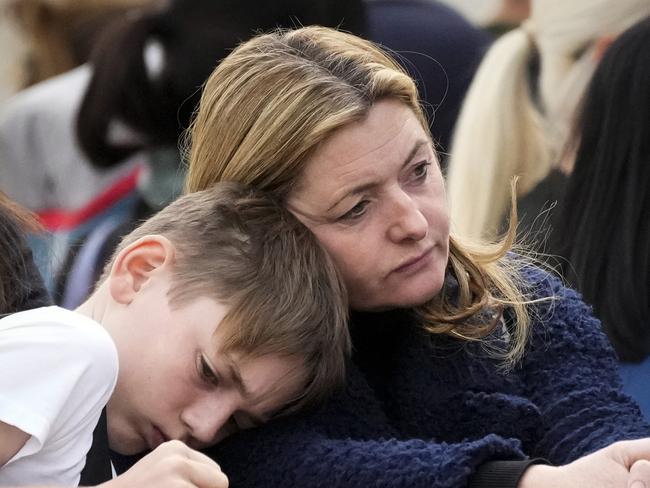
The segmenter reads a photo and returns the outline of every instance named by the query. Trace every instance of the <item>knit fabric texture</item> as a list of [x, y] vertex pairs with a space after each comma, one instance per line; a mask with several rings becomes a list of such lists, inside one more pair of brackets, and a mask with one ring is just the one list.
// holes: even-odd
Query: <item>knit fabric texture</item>
[[296, 487], [365, 487], [458, 488], [467, 486], [478, 467], [491, 460], [519, 460], [537, 456], [560, 466], [619, 440], [650, 436], [650, 430], [635, 403], [621, 392], [614, 353], [590, 309], [573, 290], [563, 287], [559, 280], [532, 266], [524, 274], [536, 297], [555, 297], [533, 306], [532, 336], [524, 360], [509, 373], [501, 373], [495, 360], [478, 344], [430, 334], [420, 328], [406, 310], [352, 315], [354, 353], [346, 389], [318, 410], [273, 421], [260, 429], [240, 433], [207, 452], [218, 461], [236, 488], [279, 486]]

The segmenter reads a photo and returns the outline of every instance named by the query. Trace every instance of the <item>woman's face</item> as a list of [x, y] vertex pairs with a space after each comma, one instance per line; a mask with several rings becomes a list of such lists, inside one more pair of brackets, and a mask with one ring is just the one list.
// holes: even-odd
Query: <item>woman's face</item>
[[443, 180], [430, 140], [410, 108], [394, 99], [376, 102], [365, 119], [340, 129], [320, 147], [308, 161], [295, 190], [289, 195], [288, 206], [316, 235], [338, 265], [348, 289], [352, 308], [359, 310], [378, 310], [419, 305], [436, 295], [442, 287], [449, 251], [449, 223]]

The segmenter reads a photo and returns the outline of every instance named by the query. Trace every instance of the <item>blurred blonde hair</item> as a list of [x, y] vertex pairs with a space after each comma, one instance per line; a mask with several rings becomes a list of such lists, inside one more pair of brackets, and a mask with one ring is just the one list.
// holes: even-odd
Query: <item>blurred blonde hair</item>
[[[300, 177], [307, 159], [336, 130], [365, 117], [374, 103], [385, 98], [397, 99], [411, 108], [427, 134], [428, 125], [419, 103], [417, 89], [413, 81], [391, 57], [371, 42], [329, 28], [307, 27], [291, 31], [278, 31], [256, 37], [240, 46], [219, 64], [205, 85], [198, 111], [187, 137], [189, 168], [186, 190], [192, 192], [207, 188], [220, 181], [238, 181], [272, 192], [284, 202]], [[444, 334], [463, 340], [481, 340], [499, 324], [504, 306], [511, 306], [516, 318], [508, 345], [499, 351], [505, 365], [512, 365], [524, 352], [530, 321], [517, 269], [523, 261], [506, 254], [512, 244], [512, 231], [504, 242], [490, 246], [464, 244], [454, 237], [450, 239], [449, 268], [458, 281], [458, 296], [450, 300], [445, 291], [416, 310], [427, 330], [435, 334]]]
[[128, 10], [138, 7], [159, 5], [162, 0], [7, 0], [7, 7], [12, 19], [19, 29], [27, 48], [27, 58], [23, 64], [20, 83], [22, 88], [70, 70], [86, 61], [98, 32], [110, 21], [125, 14]]
[[[448, 175], [448, 189], [452, 226], [459, 235], [475, 238], [483, 237], [494, 238], [507, 211], [511, 178], [516, 175], [520, 176], [519, 195], [525, 195], [550, 172], [565, 147], [576, 109], [597, 64], [596, 41], [603, 36], [616, 35], [650, 13], [650, 1], [644, 0], [533, 0], [530, 18], [519, 27], [499, 38], [488, 51], [477, 72], [464, 101], [452, 141]], [[530, 80], [531, 62], [538, 55], [539, 79]]]

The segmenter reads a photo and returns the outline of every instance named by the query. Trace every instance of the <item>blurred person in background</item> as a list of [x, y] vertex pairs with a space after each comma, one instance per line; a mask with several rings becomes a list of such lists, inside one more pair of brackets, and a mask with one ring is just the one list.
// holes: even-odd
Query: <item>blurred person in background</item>
[[[646, 0], [577, 0], [569, 2], [557, 0], [532, 0], [530, 18], [519, 27], [499, 38], [486, 54], [467, 94], [453, 137], [448, 176], [448, 185], [452, 224], [458, 234], [471, 238], [495, 238], [503, 229], [510, 197], [510, 183], [513, 176], [519, 175], [518, 196], [526, 195], [555, 168], [567, 163], [559, 156], [565, 144], [577, 105], [606, 46], [611, 42], [611, 38], [650, 13], [650, 3]], [[524, 225], [540, 211], [534, 208], [519, 211]]]
[[13, 203], [4, 195], [0, 192], [0, 317], [12, 313], [50, 305], [51, 301], [40, 275], [33, 261], [31, 252], [24, 237], [26, 231], [38, 232], [40, 229], [33, 215]]
[[650, 226], [650, 76], [650, 16], [621, 35], [608, 49], [594, 74], [586, 94], [572, 137], [576, 144], [572, 173], [566, 177], [566, 190], [551, 222], [553, 227], [549, 252], [561, 256], [561, 269], [571, 284], [591, 303], [620, 359], [625, 387], [640, 403], [646, 415], [650, 419], [650, 372]]
[[[496, 38], [521, 24], [530, 15], [530, 0], [440, 0], [440, 2], [456, 10], [473, 24], [478, 27], [486, 31]], [[439, 0], [428, 0], [432, 2]]]
[[6, 18], [18, 28], [20, 39], [25, 45], [26, 52], [23, 58], [19, 60], [19, 88], [23, 88], [56, 75], [63, 73], [87, 61], [95, 41], [104, 26], [123, 15], [132, 8], [152, 4], [161, 0], [7, 0], [4, 6]]

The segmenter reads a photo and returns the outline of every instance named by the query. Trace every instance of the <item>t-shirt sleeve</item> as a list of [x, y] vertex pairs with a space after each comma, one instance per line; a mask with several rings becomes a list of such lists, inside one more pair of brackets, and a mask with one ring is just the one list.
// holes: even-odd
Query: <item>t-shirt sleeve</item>
[[[0, 333], [0, 420], [17, 427], [32, 436], [26, 445], [10, 462], [38, 451], [47, 442], [64, 442], [86, 429], [90, 423], [96, 423], [98, 416], [113, 390], [117, 376], [117, 355], [114, 344], [106, 332], [96, 323], [85, 321], [74, 324], [66, 323], [59, 320], [47, 321], [48, 311], [60, 317], [61, 312], [51, 307], [14, 315], [3, 319]], [[61, 311], [66, 315], [73, 312]]]

